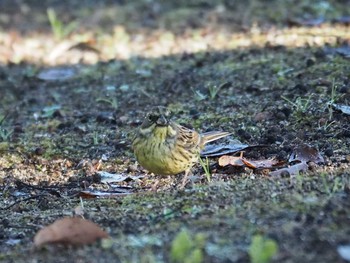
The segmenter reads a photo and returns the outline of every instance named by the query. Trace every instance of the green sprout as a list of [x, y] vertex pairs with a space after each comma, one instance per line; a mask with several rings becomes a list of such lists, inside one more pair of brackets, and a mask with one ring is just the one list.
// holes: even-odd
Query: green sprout
[[201, 101], [206, 99], [207, 97], [207, 96], [198, 90], [196, 90], [193, 88], [191, 88], [192, 91], [195, 96], [195, 100], [197, 101]]
[[171, 262], [178, 263], [199, 263], [203, 262], [203, 249], [205, 242], [205, 235], [198, 233], [193, 239], [186, 229], [182, 229], [175, 237], [173, 241], [172, 240], [170, 255]]
[[201, 158], [199, 158], [199, 161], [204, 170], [207, 180], [209, 183], [211, 180], [211, 174], [210, 169], [209, 160], [206, 156], [206, 159], [204, 160]]
[[254, 235], [248, 252], [252, 263], [266, 263], [270, 262], [273, 256], [275, 256], [278, 251], [278, 247], [277, 243], [273, 240], [271, 239], [265, 238], [261, 235]]
[[2, 126], [3, 122], [4, 122], [8, 115], [9, 114], [6, 114], [3, 116], [0, 115], [0, 141], [3, 141], [4, 142], [9, 140], [11, 135], [12, 135], [13, 131], [11, 131], [8, 129]]
[[51, 27], [52, 31], [54, 35], [57, 40], [61, 40], [62, 39], [74, 31], [77, 27], [78, 23], [75, 21], [73, 21], [65, 25], [63, 23], [58, 17], [54, 9], [50, 8], [48, 8], [47, 11], [48, 20], [49, 20]]
[[103, 102], [111, 105], [111, 106], [114, 110], [118, 109], [119, 104], [117, 98], [115, 97], [111, 98], [98, 98], [97, 97], [96, 102]]
[[213, 99], [211, 100], [215, 99], [215, 98], [220, 90], [221, 88], [221, 86], [212, 85], [208, 87], [209, 95], [210, 99]]

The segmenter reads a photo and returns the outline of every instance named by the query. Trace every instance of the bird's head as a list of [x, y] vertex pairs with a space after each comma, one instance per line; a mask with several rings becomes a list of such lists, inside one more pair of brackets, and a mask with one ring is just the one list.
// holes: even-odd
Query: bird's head
[[152, 108], [152, 109], [146, 116], [144, 123], [147, 126], [154, 124], [157, 126], [168, 126], [170, 122], [170, 112], [166, 107], [160, 106], [159, 106]]

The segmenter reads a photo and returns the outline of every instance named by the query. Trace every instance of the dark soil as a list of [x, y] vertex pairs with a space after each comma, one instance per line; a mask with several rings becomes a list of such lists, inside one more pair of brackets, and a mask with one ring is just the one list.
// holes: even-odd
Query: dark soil
[[[169, 262], [172, 242], [181, 229], [186, 229], [193, 240], [199, 234], [205, 237], [200, 248], [204, 262], [249, 262], [249, 249], [253, 236], [259, 234], [276, 242], [278, 249], [271, 262], [345, 262], [338, 252], [339, 246], [350, 243], [350, 115], [334, 108], [334, 104], [349, 105], [350, 97], [349, 29], [350, 1], [323, 1], [316, 4], [312, 1], [130, 1], [47, 1], [4, 1], [0, 5], [0, 262]], [[250, 160], [275, 158], [286, 162], [295, 148], [306, 144], [315, 148], [324, 159], [322, 163], [308, 162], [308, 171], [296, 175], [270, 176], [270, 169], [252, 169], [245, 167], [219, 167], [216, 157], [210, 159], [211, 181], [200, 164], [193, 168], [191, 180], [184, 189], [180, 189], [182, 175], [166, 177], [152, 175], [137, 164], [130, 147], [130, 140], [148, 109], [157, 105], [167, 106], [174, 114], [174, 120], [200, 131], [223, 130], [233, 133], [223, 144], [239, 143], [263, 146], [246, 150], [243, 156]], [[33, 238], [38, 230], [60, 218], [73, 215], [77, 206], [83, 206], [84, 216], [102, 227], [111, 237], [110, 243], [99, 242], [83, 247], [47, 246], [41, 249], [33, 249]], [[145, 177], [112, 185], [102, 183], [98, 171]], [[50, 6], [64, 27], [51, 29], [46, 13]], [[81, 191], [118, 193], [108, 198], [87, 198]], [[48, 81], [51, 73], [44, 70], [61, 69], [60, 76]]]

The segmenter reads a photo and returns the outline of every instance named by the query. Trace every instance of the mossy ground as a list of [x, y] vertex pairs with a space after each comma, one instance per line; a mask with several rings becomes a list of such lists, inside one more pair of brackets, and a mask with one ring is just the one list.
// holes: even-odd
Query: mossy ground
[[[350, 169], [350, 117], [332, 109], [329, 105], [335, 103], [350, 105], [350, 69], [349, 58], [330, 52], [328, 48], [340, 46], [350, 40], [349, 25], [330, 22], [350, 14], [348, 1], [270, 1], [222, 1], [139, 1], [118, 4], [111, 1], [59, 2], [47, 1], [42, 6], [33, 1], [22, 3], [7, 1], [0, 5], [0, 45], [4, 46], [0, 54], [0, 143], [0, 178], [2, 194], [0, 204], [0, 262], [168, 262], [171, 242], [181, 229], [186, 228], [193, 238], [198, 232], [206, 236], [203, 251], [205, 262], [249, 262], [248, 250], [253, 234], [261, 234], [276, 241], [279, 249], [273, 260], [277, 262], [343, 262], [337, 251], [337, 246], [350, 242]], [[39, 250], [32, 250], [32, 240], [37, 230], [59, 218], [72, 215], [75, 207], [81, 204], [78, 193], [87, 189], [110, 189], [93, 178], [96, 170], [142, 176], [146, 171], [136, 165], [130, 146], [130, 137], [142, 120], [145, 111], [155, 105], [166, 105], [175, 112], [175, 119], [200, 131], [221, 130], [232, 132], [233, 138], [247, 144], [260, 144], [268, 146], [244, 153], [250, 159], [264, 159], [276, 156], [285, 160], [295, 146], [306, 143], [316, 147], [325, 159], [325, 164], [313, 167], [308, 173], [290, 178], [273, 178], [256, 170], [219, 168], [212, 159], [212, 181], [208, 182], [201, 167], [197, 166], [192, 170], [196, 180], [183, 190], [178, 189], [182, 178], [176, 177], [161, 178], [150, 175], [143, 179], [121, 183], [131, 194], [109, 199], [83, 199], [85, 217], [97, 223], [110, 234], [112, 241], [107, 247], [100, 243], [80, 248], [49, 247]], [[79, 24], [69, 35], [54, 39], [46, 15], [46, 7], [52, 7], [65, 26], [74, 20]], [[39, 71], [57, 66], [64, 66], [75, 72], [73, 77], [65, 80], [46, 81], [36, 78]], [[328, 22], [316, 27], [304, 26], [295, 22], [324, 17]], [[156, 192], [151, 186], [160, 180]], [[76, 47], [83, 42], [86, 48]]]

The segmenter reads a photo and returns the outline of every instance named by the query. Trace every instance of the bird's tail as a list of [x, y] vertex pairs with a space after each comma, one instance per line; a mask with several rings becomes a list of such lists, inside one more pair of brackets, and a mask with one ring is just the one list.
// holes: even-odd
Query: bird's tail
[[212, 131], [210, 132], [206, 132], [201, 134], [202, 144], [203, 145], [207, 144], [208, 143], [219, 139], [227, 136], [231, 134], [232, 133], [227, 132], [217, 131]]

